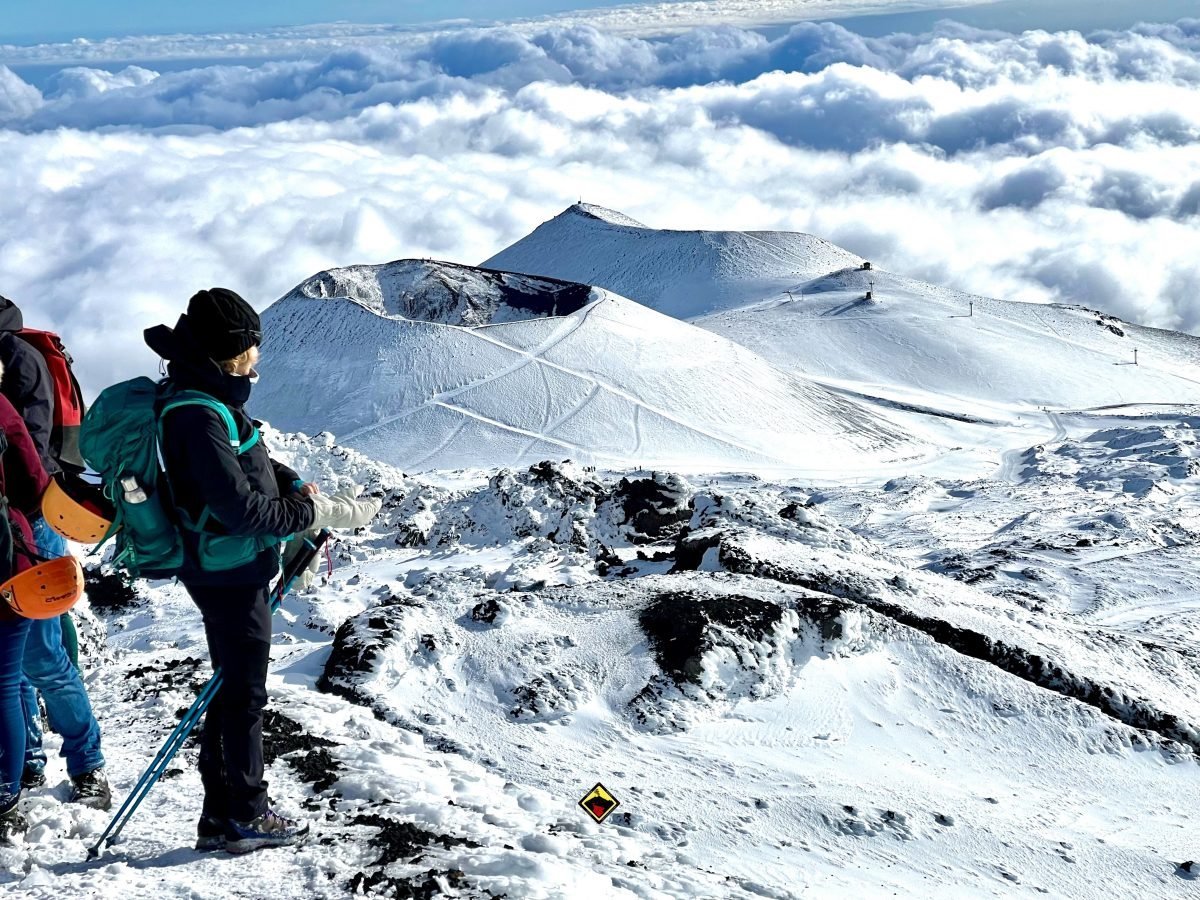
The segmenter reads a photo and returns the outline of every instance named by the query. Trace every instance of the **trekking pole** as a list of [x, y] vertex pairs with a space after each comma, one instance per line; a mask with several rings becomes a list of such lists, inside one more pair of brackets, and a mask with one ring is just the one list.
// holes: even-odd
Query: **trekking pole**
[[[129, 795], [98, 840], [89, 850], [88, 859], [97, 859], [105, 847], [115, 841], [123, 829], [188, 737], [221, 687], [223, 680], [221, 670], [218, 668], [166, 740]], [[276, 612], [295, 581], [319, 553], [331, 536], [329, 529], [323, 529], [313, 538], [303, 538], [304, 548], [291, 561], [283, 572], [271, 599], [270, 610], [272, 615]]]

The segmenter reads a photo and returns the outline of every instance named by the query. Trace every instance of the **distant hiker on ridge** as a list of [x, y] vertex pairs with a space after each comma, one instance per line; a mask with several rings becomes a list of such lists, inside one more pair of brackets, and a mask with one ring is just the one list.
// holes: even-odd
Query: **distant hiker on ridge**
[[[377, 514], [382, 501], [357, 499], [351, 492], [326, 497], [290, 469], [271, 459], [244, 407], [258, 376], [254, 369], [262, 337], [260, 317], [244, 299], [229, 289], [214, 288], [195, 293], [173, 330], [161, 324], [145, 331], [146, 344], [168, 362], [168, 380], [174, 388], [201, 392], [223, 403], [234, 418], [230, 426], [213, 407], [184, 405], [161, 415], [162, 457], [176, 513], [185, 522], [186, 560], [179, 577], [203, 616], [212, 665], [223, 671], [224, 683], [205, 715], [199, 764], [204, 796], [196, 849], [241, 852], [296, 843], [308, 833], [308, 825], [276, 814], [269, 806], [262, 745], [262, 728], [271, 637], [269, 583], [279, 570], [279, 540], [319, 528], [347, 528], [365, 525]], [[223, 555], [221, 567], [206, 565], [205, 559]], [[238, 439], [231, 443], [231, 427], [237, 427]]]

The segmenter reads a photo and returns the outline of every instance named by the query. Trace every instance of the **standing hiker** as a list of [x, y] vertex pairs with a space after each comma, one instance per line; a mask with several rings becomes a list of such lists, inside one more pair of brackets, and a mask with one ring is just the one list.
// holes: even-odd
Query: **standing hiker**
[[[8, 501], [0, 506], [0, 566], [3, 570], [0, 580], [11, 586], [10, 577], [33, 568], [36, 561], [29, 552], [34, 542], [30, 520], [39, 515], [41, 497], [50, 481], [22, 419], [7, 399], [0, 395], [0, 493]], [[25, 830], [26, 825], [17, 805], [20, 796], [26, 737], [25, 719], [20, 690], [22, 666], [27, 640], [37, 621], [18, 615], [6, 597], [0, 600], [0, 843], [10, 843]], [[70, 666], [63, 653], [58, 663]]]
[[279, 541], [312, 529], [364, 526], [380, 510], [380, 500], [357, 500], [351, 495], [322, 496], [314, 484], [304, 484], [295, 472], [270, 458], [244, 406], [258, 377], [254, 369], [262, 336], [259, 316], [245, 300], [231, 290], [215, 288], [194, 294], [173, 330], [161, 324], [144, 332], [147, 345], [167, 361], [169, 390], [198, 391], [222, 403], [232, 415], [238, 438], [234, 440], [220, 412], [200, 403], [165, 409], [160, 418], [162, 462], [175, 511], [184, 526], [185, 562], [179, 577], [201, 613], [213, 667], [222, 669], [224, 684], [206, 712], [198, 764], [205, 792], [196, 848], [241, 852], [296, 843], [308, 833], [308, 825], [279, 815], [269, 806], [262, 748], [262, 727], [271, 636], [269, 584], [279, 569]]
[[[27, 788], [44, 784], [45, 756], [34, 687], [41, 693], [50, 725], [63, 738], [62, 751], [72, 784], [71, 801], [99, 809], [109, 809], [112, 799], [104, 768], [100, 730], [79, 671], [74, 626], [68, 614], [58, 618], [38, 620], [31, 625], [24, 646], [22, 697], [26, 726], [25, 757], [22, 781]], [[58, 459], [65, 447], [61, 415], [56, 416], [56, 403], [78, 402], [78, 388], [67, 367], [69, 360], [60, 352], [62, 384], [52, 374], [41, 350], [27, 339], [21, 310], [10, 300], [0, 296], [0, 363], [4, 368], [0, 390], [22, 419], [46, 473], [54, 477], [65, 477], [63, 460]], [[37, 510], [29, 518], [36, 551], [48, 560], [68, 556], [68, 542], [50, 527]], [[77, 470], [81, 461], [67, 460], [65, 469]], [[32, 332], [37, 335], [58, 339], [45, 332]]]

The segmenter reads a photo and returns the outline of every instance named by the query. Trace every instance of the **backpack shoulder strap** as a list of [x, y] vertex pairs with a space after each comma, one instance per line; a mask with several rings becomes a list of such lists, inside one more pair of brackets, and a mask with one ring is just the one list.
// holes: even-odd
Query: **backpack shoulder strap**
[[181, 390], [171, 394], [159, 413], [159, 427], [161, 439], [162, 419], [172, 410], [188, 406], [199, 406], [211, 409], [216, 412], [226, 426], [230, 445], [239, 455], [249, 449], [258, 439], [258, 433], [256, 428], [244, 447], [239, 435], [237, 425], [228, 407], [210, 395], [194, 390]]

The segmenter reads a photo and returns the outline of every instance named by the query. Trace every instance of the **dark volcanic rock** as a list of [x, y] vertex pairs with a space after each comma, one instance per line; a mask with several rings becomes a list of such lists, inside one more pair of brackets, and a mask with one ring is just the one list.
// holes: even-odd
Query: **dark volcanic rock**
[[683, 479], [674, 474], [654, 473], [651, 478], [629, 479], [623, 477], [612, 494], [612, 500], [623, 510], [625, 530], [633, 543], [649, 543], [676, 538], [692, 515], [689, 502], [693, 493], [691, 486]]
[[104, 572], [98, 567], [84, 568], [85, 584], [85, 592], [92, 610], [98, 613], [119, 612], [132, 608], [143, 602], [134, 587], [124, 578], [113, 572]]
[[390, 876], [383, 870], [395, 862], [419, 862], [428, 850], [439, 847], [448, 850], [457, 846], [476, 848], [482, 845], [466, 839], [433, 833], [408, 822], [401, 822], [375, 814], [357, 816], [350, 824], [376, 827], [380, 831], [370, 839], [370, 846], [380, 851], [380, 856], [369, 865], [379, 869], [371, 874], [361, 870], [353, 876], [348, 885], [350, 895], [359, 895], [428, 900], [446, 896], [438, 878], [453, 889], [466, 888], [466, 876], [461, 870], [429, 870], [424, 873], [405, 878]]
[[263, 726], [263, 742], [264, 760], [269, 765], [282, 757], [304, 782], [312, 784], [315, 791], [320, 792], [332, 786], [344, 771], [341, 765], [332, 757], [327, 748], [336, 746], [335, 742], [306, 733], [298, 723], [274, 709], [269, 708], [265, 711]]
[[731, 630], [750, 640], [761, 641], [780, 621], [784, 610], [778, 605], [758, 598], [736, 595], [706, 596], [682, 592], [667, 592], [656, 597], [639, 615], [639, 624], [649, 640], [661, 669], [677, 683], [697, 681], [703, 654], [714, 647], [713, 632], [715, 627]]
[[358, 676], [371, 672], [378, 655], [394, 638], [405, 607], [397, 605], [373, 608], [344, 621], [336, 632], [331, 652], [316, 687], [322, 692], [339, 694], [357, 702], [361, 699], [357, 691]]

